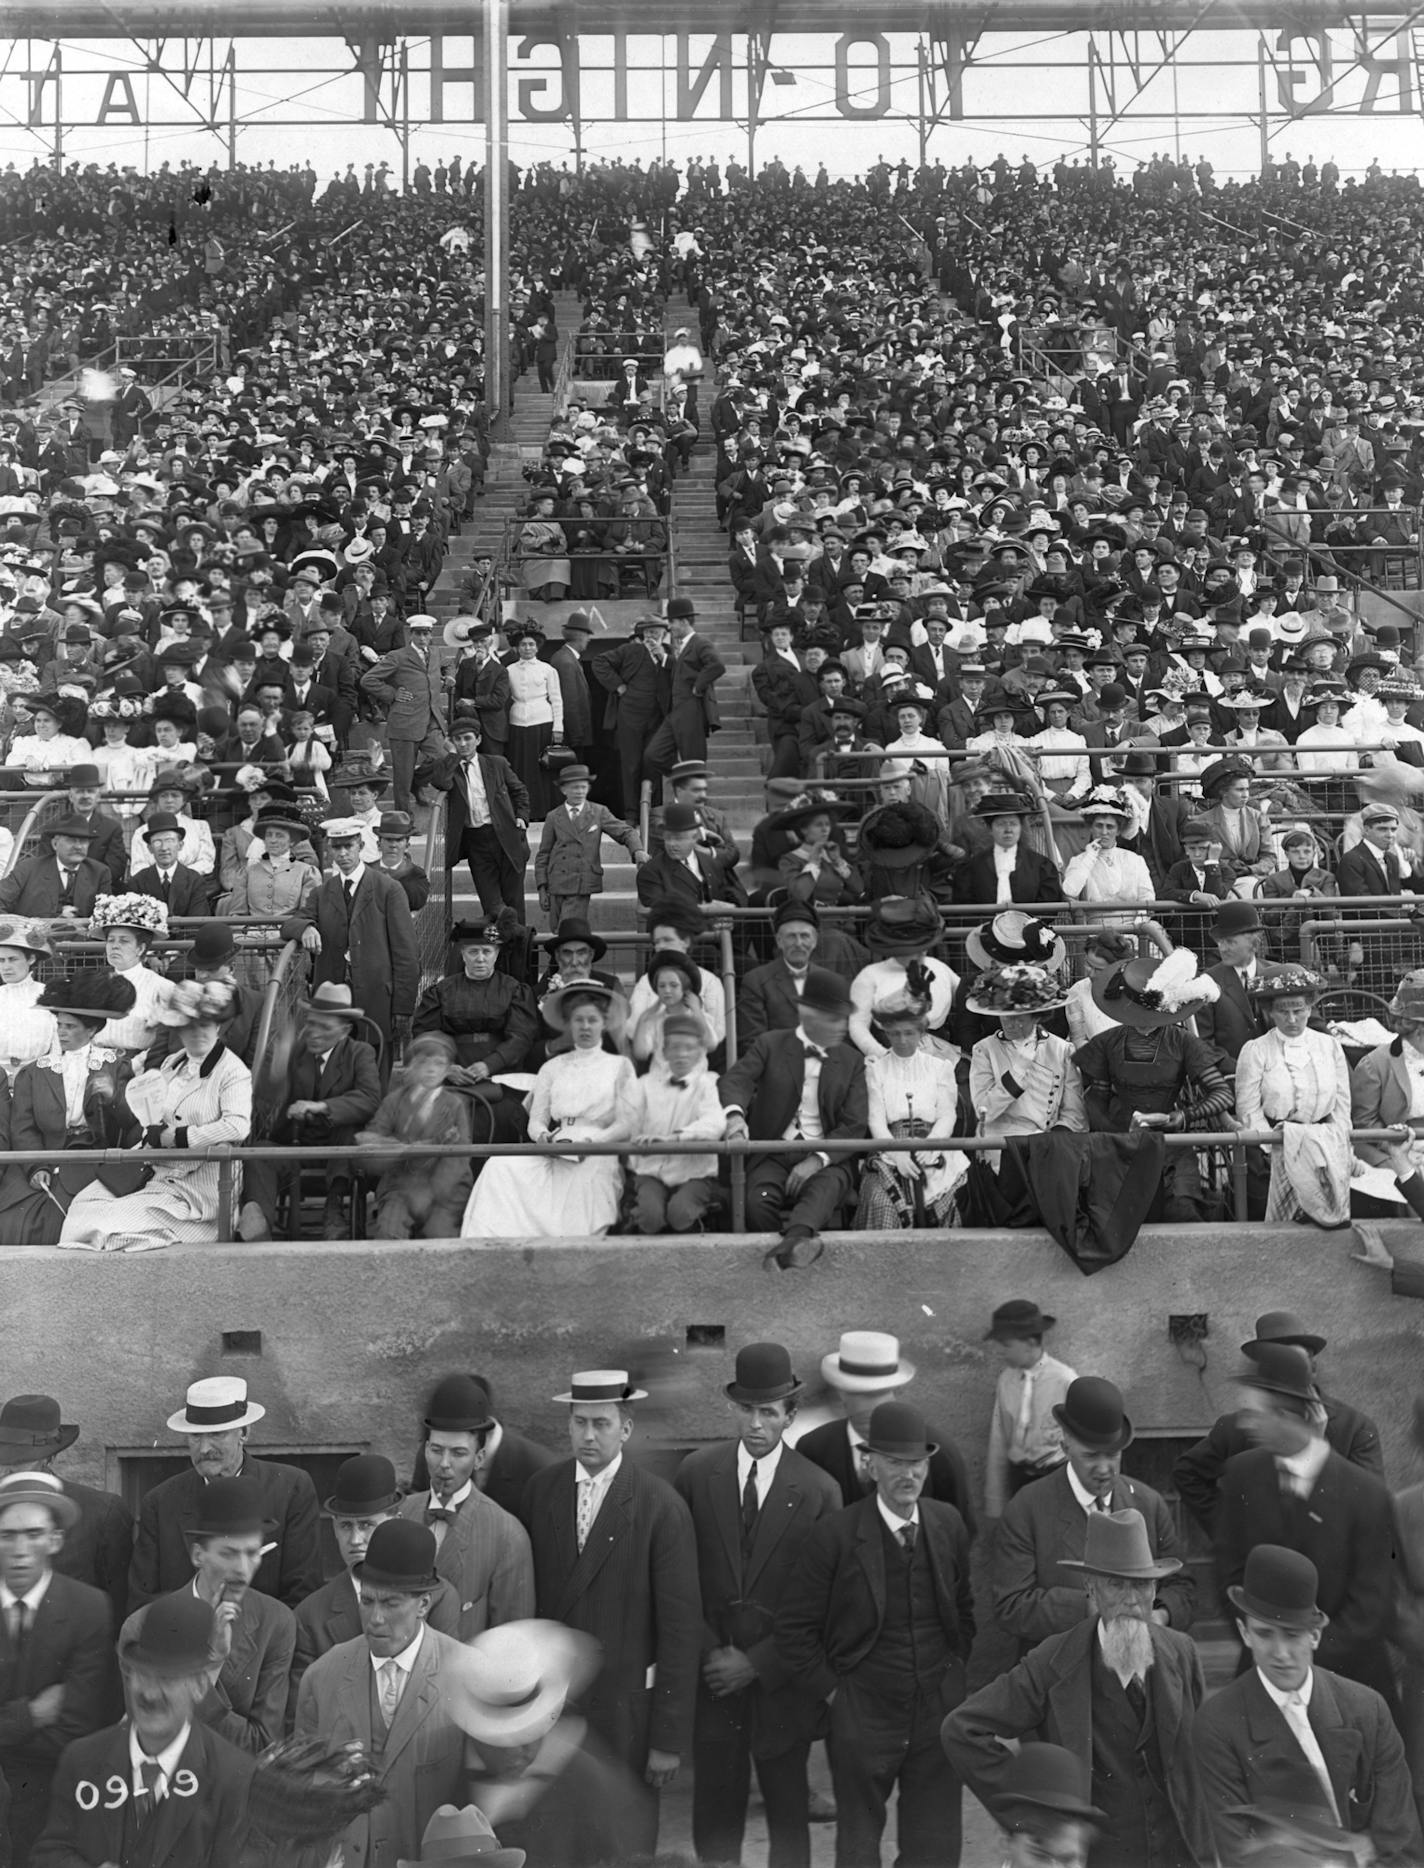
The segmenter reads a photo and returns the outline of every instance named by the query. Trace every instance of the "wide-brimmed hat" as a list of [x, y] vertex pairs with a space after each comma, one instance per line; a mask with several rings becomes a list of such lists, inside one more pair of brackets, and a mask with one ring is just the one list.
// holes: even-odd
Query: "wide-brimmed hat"
[[1121, 822], [1131, 824], [1134, 820], [1134, 813], [1124, 790], [1116, 786], [1101, 784], [1091, 788], [1079, 807], [1082, 818], [1088, 820], [1100, 816], [1113, 816]]
[[285, 830], [294, 838], [306, 837], [308, 833], [308, 826], [297, 811], [281, 803], [270, 803], [259, 810], [253, 825], [253, 835], [261, 839], [269, 829]]
[[815, 817], [826, 816], [832, 820], [852, 818], [857, 815], [857, 807], [845, 801], [815, 798], [776, 815], [772, 822], [776, 830], [793, 831], [801, 828]]
[[1106, 1814], [1090, 1803], [1090, 1776], [1083, 1762], [1065, 1747], [1039, 1742], [1026, 1742], [1005, 1761], [996, 1791], [989, 1800], [990, 1811], [1005, 1827], [1013, 1829], [1018, 1812], [1042, 1812], [1065, 1819], [1102, 1824], [1108, 1821]]
[[608, 950], [606, 941], [594, 932], [586, 920], [570, 916], [562, 921], [555, 931], [542, 937], [539, 944], [553, 953], [563, 944], [576, 942], [590, 946], [595, 961], [605, 955]]
[[935, 944], [943, 933], [943, 919], [933, 901], [925, 897], [885, 896], [877, 903], [863, 935], [864, 944], [874, 955], [887, 956], [921, 952]]
[[79, 1521], [82, 1514], [77, 1502], [66, 1494], [61, 1481], [51, 1473], [25, 1470], [10, 1473], [0, 1479], [0, 1513], [15, 1504], [40, 1504], [51, 1512], [59, 1528], [65, 1531], [73, 1528]]
[[1263, 1342], [1253, 1346], [1244, 1367], [1234, 1377], [1239, 1385], [1279, 1395], [1305, 1403], [1317, 1402], [1319, 1398], [1307, 1352], [1294, 1344]]
[[82, 971], [49, 979], [44, 986], [36, 1008], [54, 1013], [64, 1013], [101, 1024], [127, 1016], [133, 1009], [137, 996], [134, 986], [122, 974], [108, 974], [94, 968], [87, 968]]
[[[1011, 816], [1022, 817], [1033, 813], [1035, 806], [1026, 794], [1014, 791], [985, 794], [972, 808], [973, 814], [986, 820], [998, 817]], [[1012, 705], [1006, 702], [1002, 711], [1014, 711]]]
[[1314, 999], [1326, 990], [1326, 982], [1321, 976], [1302, 966], [1282, 965], [1254, 980], [1251, 987], [1251, 998], [1261, 1001], [1270, 1001], [1280, 997], [1302, 997]]
[[474, 944], [498, 946], [503, 944], [505, 937], [500, 928], [497, 918], [492, 916], [476, 916], [457, 922], [450, 929], [449, 944], [456, 949], [466, 944]]
[[723, 1392], [731, 1400], [748, 1405], [765, 1405], [799, 1394], [804, 1386], [793, 1372], [789, 1352], [782, 1344], [758, 1341], [737, 1351], [733, 1381], [724, 1385]]
[[1424, 1020], [1424, 968], [1405, 973], [1397, 984], [1394, 994], [1387, 1008], [1388, 1015], [1394, 1023]]
[[647, 1399], [647, 1391], [635, 1386], [626, 1369], [592, 1369], [573, 1372], [569, 1390], [551, 1398], [557, 1403], [572, 1404], [606, 1401], [628, 1403]]
[[1258, 1544], [1248, 1553], [1241, 1584], [1228, 1587], [1227, 1594], [1231, 1602], [1243, 1615], [1291, 1630], [1321, 1629], [1329, 1618], [1317, 1607], [1318, 1571], [1311, 1558], [1293, 1549], [1270, 1544]]
[[919, 1460], [931, 1458], [938, 1450], [938, 1445], [929, 1439], [926, 1421], [921, 1413], [908, 1403], [897, 1400], [888, 1400], [879, 1404], [872, 1412], [865, 1436], [865, 1444], [870, 1451], [887, 1457], [905, 1460]]
[[1132, 1423], [1125, 1413], [1121, 1393], [1115, 1384], [1099, 1376], [1080, 1376], [1070, 1384], [1063, 1402], [1054, 1404], [1051, 1411], [1058, 1424], [1077, 1441], [1097, 1451], [1122, 1452], [1133, 1439]]
[[1043, 1312], [1034, 1300], [1015, 1299], [1006, 1301], [994, 1309], [990, 1326], [983, 1339], [1000, 1341], [1039, 1337], [1045, 1334], [1055, 1326], [1057, 1317]]
[[1156, 1580], [1180, 1571], [1183, 1565], [1179, 1558], [1154, 1558], [1143, 1514], [1134, 1508], [1117, 1511], [1088, 1511], [1084, 1552], [1082, 1559], [1058, 1559], [1059, 1567], [1129, 1580]]
[[621, 989], [595, 980], [576, 982], [548, 993], [540, 1002], [540, 1014], [552, 1028], [560, 1032], [567, 1030], [569, 1017], [568, 1004], [576, 994], [594, 998], [600, 1004], [610, 1031], [620, 1030], [627, 1021], [629, 1007]]
[[1236, 779], [1251, 778], [1254, 774], [1254, 767], [1250, 762], [1240, 757], [1227, 756], [1214, 761], [1203, 770], [1198, 780], [1203, 797], [1211, 798]]
[[[940, 824], [934, 813], [913, 799], [882, 804], [866, 815], [860, 826], [857, 845], [858, 854], [879, 869], [892, 870], [912, 867], [924, 861], [936, 847], [940, 833]], [[887, 777], [887, 766], [881, 766], [880, 779]]]
[[1034, 1016], [1059, 1008], [1066, 1003], [1065, 988], [1045, 967], [1023, 963], [987, 967], [977, 976], [965, 1008], [973, 1014], [992, 1018], [1017, 1015]]
[[552, 1620], [528, 1619], [505, 1623], [484, 1631], [464, 1646], [445, 1691], [445, 1708], [452, 1721], [475, 1742], [509, 1749], [537, 1741], [554, 1725], [568, 1699], [577, 1697], [595, 1675], [600, 1661], [600, 1644], [588, 1634]]
[[351, 988], [347, 985], [330, 982], [317, 985], [303, 1010], [308, 1015], [317, 1014], [344, 1019], [355, 1023], [365, 1019], [364, 1009], [353, 1002]]
[[47, 937], [46, 924], [41, 922], [31, 922], [7, 917], [0, 920], [0, 947], [25, 952], [33, 955], [52, 958], [53, 952]]
[[337, 1470], [332, 1495], [324, 1501], [323, 1509], [329, 1516], [359, 1518], [379, 1516], [393, 1510], [403, 1496], [392, 1462], [384, 1456], [376, 1454], [360, 1454], [345, 1460]]
[[478, 1864], [480, 1868], [523, 1868], [527, 1852], [521, 1849], [501, 1847], [494, 1829], [482, 1812], [473, 1804], [458, 1808], [452, 1804], [442, 1804], [431, 1816], [425, 1828], [418, 1859], [398, 1858], [396, 1868], [465, 1868], [469, 1864]]
[[189, 1589], [156, 1598], [126, 1625], [118, 1646], [119, 1663], [126, 1668], [141, 1669], [164, 1678], [184, 1678], [206, 1671], [213, 1637], [214, 1613], [210, 1605]]
[[1242, 1353], [1250, 1355], [1264, 1343], [1284, 1343], [1301, 1348], [1311, 1355], [1319, 1354], [1327, 1346], [1327, 1339], [1317, 1333], [1307, 1330], [1301, 1319], [1289, 1311], [1280, 1310], [1263, 1313], [1256, 1319], [1255, 1336], [1249, 1341], [1241, 1345]]
[[842, 1333], [837, 1350], [822, 1357], [821, 1374], [827, 1384], [844, 1392], [867, 1393], [904, 1386], [915, 1377], [916, 1366], [902, 1357], [898, 1338], [887, 1333], [859, 1330]]
[[0, 1409], [0, 1464], [7, 1449], [14, 1449], [35, 1462], [52, 1457], [76, 1442], [80, 1431], [78, 1425], [62, 1424], [59, 1403], [50, 1396], [38, 1394], [23, 1394], [9, 1398]]
[[367, 1545], [363, 1561], [352, 1567], [352, 1576], [358, 1584], [413, 1595], [434, 1591], [440, 1582], [435, 1573], [437, 1543], [433, 1530], [413, 1518], [389, 1518], [376, 1527]]
[[1051, 971], [1060, 969], [1066, 957], [1066, 944], [1045, 921], [1018, 909], [1009, 909], [970, 930], [965, 942], [967, 957], [979, 968], [1029, 964]]
[[247, 1381], [241, 1377], [217, 1376], [194, 1381], [188, 1388], [184, 1408], [167, 1419], [168, 1430], [182, 1434], [205, 1434], [232, 1430], [253, 1425], [265, 1417], [265, 1407], [249, 1401]]
[[457, 1372], [442, 1378], [430, 1395], [423, 1423], [427, 1430], [454, 1432], [480, 1432], [492, 1429], [495, 1424], [488, 1387], [473, 1376]]
[[1188, 948], [1178, 948], [1167, 956], [1153, 955], [1125, 960], [1092, 977], [1091, 996], [1097, 1007], [1118, 1023], [1138, 1030], [1155, 1030], [1181, 1021], [1220, 996], [1216, 982], [1198, 971], [1197, 956]]
[[212, 1480], [203, 1486], [200, 1497], [194, 1503], [192, 1515], [183, 1522], [182, 1529], [186, 1537], [269, 1535], [278, 1528], [277, 1521], [266, 1516], [261, 1486], [256, 1479], [239, 1475]]

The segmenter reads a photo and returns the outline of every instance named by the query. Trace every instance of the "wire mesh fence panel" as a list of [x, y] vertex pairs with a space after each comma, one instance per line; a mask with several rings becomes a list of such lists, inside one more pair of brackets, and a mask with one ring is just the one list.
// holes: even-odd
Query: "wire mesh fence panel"
[[8, 874], [25, 858], [40, 853], [48, 828], [72, 810], [67, 793], [62, 791], [39, 792], [33, 791], [0, 793], [0, 848], [4, 851], [3, 873]]

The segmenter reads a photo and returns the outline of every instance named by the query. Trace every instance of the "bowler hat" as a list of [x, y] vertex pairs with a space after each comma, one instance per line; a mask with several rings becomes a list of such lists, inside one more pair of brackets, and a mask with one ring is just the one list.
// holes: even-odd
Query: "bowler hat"
[[701, 828], [701, 820], [695, 806], [674, 803], [666, 806], [663, 813], [663, 829], [665, 834], [683, 834]]
[[90, 763], [74, 765], [66, 774], [65, 779], [66, 786], [71, 789], [95, 789], [101, 787], [102, 781], [97, 765]]
[[695, 618], [695, 606], [691, 599], [683, 597], [673, 597], [668, 600], [666, 607], [666, 613], [669, 620], [686, 618], [690, 619]]
[[62, 1425], [59, 1404], [52, 1397], [38, 1394], [22, 1394], [8, 1399], [0, 1409], [0, 1448], [22, 1449], [26, 1457], [39, 1461], [53, 1456], [74, 1443], [80, 1432], [78, 1425]]
[[1134, 1508], [1118, 1511], [1088, 1511], [1083, 1559], [1058, 1559], [1059, 1567], [1130, 1580], [1155, 1580], [1175, 1573], [1183, 1567], [1181, 1558], [1154, 1559], [1144, 1517]]
[[1243, 1352], [1249, 1356], [1263, 1343], [1283, 1343], [1297, 1346], [1311, 1355], [1319, 1354], [1326, 1347], [1327, 1339], [1318, 1334], [1307, 1331], [1301, 1320], [1293, 1313], [1281, 1310], [1264, 1313], [1256, 1318], [1255, 1337], [1241, 1346]]
[[555, 775], [555, 783], [561, 788], [571, 783], [590, 783], [592, 777], [590, 769], [587, 765], [580, 763], [565, 764]]
[[236, 943], [230, 926], [226, 922], [212, 921], [203, 924], [194, 934], [189, 958], [194, 965], [207, 967], [216, 966], [234, 957], [236, 952]]
[[1043, 1313], [1033, 1300], [1016, 1299], [1007, 1301], [996, 1308], [992, 1315], [990, 1328], [985, 1334], [984, 1340], [1010, 1340], [1043, 1336], [1055, 1326], [1057, 1320], [1053, 1315]]
[[1254, 902], [1236, 901], [1225, 901], [1219, 908], [1209, 931], [1214, 940], [1233, 937], [1241, 934], [1261, 931], [1263, 926], [1258, 908]]
[[1076, 1440], [1095, 1450], [1120, 1453], [1133, 1439], [1132, 1425], [1124, 1410], [1121, 1392], [1112, 1382], [1098, 1376], [1080, 1376], [1071, 1383], [1062, 1403], [1054, 1404], [1051, 1411], [1061, 1427]]
[[1281, 1342], [1260, 1342], [1252, 1347], [1246, 1368], [1238, 1373], [1236, 1380], [1242, 1385], [1308, 1403], [1318, 1400], [1307, 1352], [1298, 1346]]
[[1289, 1629], [1317, 1629], [1324, 1626], [1328, 1618], [1317, 1606], [1318, 1572], [1315, 1563], [1300, 1551], [1271, 1544], [1257, 1544], [1248, 1553], [1241, 1584], [1228, 1587], [1228, 1599], [1244, 1616]]
[[323, 1510], [332, 1517], [370, 1517], [391, 1511], [400, 1501], [402, 1493], [397, 1481], [394, 1467], [389, 1459], [377, 1454], [360, 1454], [345, 1460], [337, 1470], [334, 1493], [324, 1502]]
[[824, 968], [810, 968], [807, 974], [799, 1005], [827, 1017], [848, 1017], [851, 1007], [850, 986], [840, 975]]
[[158, 1597], [125, 1626], [126, 1632], [120, 1636], [118, 1652], [122, 1667], [137, 1668], [167, 1678], [189, 1677], [207, 1670], [214, 1623], [213, 1609], [206, 1601], [187, 1589]]
[[766, 1405], [800, 1393], [803, 1385], [793, 1373], [789, 1353], [785, 1347], [777, 1343], [761, 1342], [744, 1346], [736, 1355], [734, 1378], [722, 1391], [733, 1401], [749, 1405]]
[[9, 1473], [0, 1482], [0, 1514], [14, 1504], [39, 1505], [50, 1511], [57, 1527], [62, 1531], [72, 1530], [81, 1518], [80, 1507], [74, 1499], [67, 1495], [60, 1480], [47, 1471], [22, 1470]]
[[922, 1414], [908, 1403], [896, 1400], [887, 1400], [877, 1405], [870, 1417], [865, 1442], [870, 1451], [887, 1457], [908, 1460], [929, 1459], [938, 1449], [937, 1443], [929, 1442], [927, 1425]]
[[433, 1531], [415, 1519], [393, 1518], [379, 1524], [369, 1540], [363, 1561], [352, 1568], [352, 1574], [357, 1584], [413, 1595], [435, 1590], [439, 1586], [435, 1571], [437, 1544]]
[[1037, 1742], [1022, 1743], [1014, 1755], [1006, 1759], [999, 1778], [999, 1787], [988, 1803], [991, 1811], [1005, 1827], [1013, 1830], [1018, 1812], [1041, 1811], [1058, 1817], [1102, 1824], [1108, 1820], [1104, 1812], [1091, 1805], [1088, 1772], [1077, 1756], [1063, 1746]]
[[473, 1376], [454, 1372], [443, 1378], [431, 1393], [424, 1422], [425, 1427], [436, 1431], [471, 1432], [488, 1430], [495, 1425], [488, 1389]]

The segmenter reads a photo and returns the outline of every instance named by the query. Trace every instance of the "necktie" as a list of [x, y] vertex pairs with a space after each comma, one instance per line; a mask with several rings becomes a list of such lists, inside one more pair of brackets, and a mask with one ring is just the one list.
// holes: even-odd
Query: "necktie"
[[61, 868], [60, 872], [61, 884], [61, 903], [72, 903], [75, 873], [72, 869]]
[[1386, 853], [1385, 860], [1385, 867], [1390, 893], [1398, 892], [1401, 876], [1401, 868], [1399, 856], [1393, 849]]
[[349, 919], [352, 909], [354, 897], [355, 884], [354, 880], [348, 878], [343, 881], [343, 889], [347, 913]]
[[870, 1463], [871, 1456], [869, 1447], [863, 1442], [856, 1444], [854, 1450], [856, 1458], [858, 1475], [863, 1492], [868, 1492], [874, 1488], [873, 1472]]
[[578, 1483], [578, 1494], [576, 1528], [578, 1550], [582, 1552], [590, 1532], [595, 1512], [595, 1490], [594, 1481], [590, 1478], [581, 1478]]
[[1021, 1447], [1026, 1442], [1032, 1415], [1034, 1372], [1026, 1369], [1022, 1374], [1022, 1387], [1016, 1423], [1016, 1439]]
[[1125, 1685], [1126, 1696], [1139, 1722], [1145, 1718], [1146, 1710], [1146, 1696], [1142, 1680], [1135, 1675]]
[[1100, 1513], [1106, 1514], [1110, 1512], [1111, 1508], [1110, 1502], [1107, 1498], [1099, 1497], [1094, 1500], [1094, 1510]]
[[17, 1599], [10, 1607], [7, 1613], [8, 1631], [12, 1648], [17, 1662], [22, 1656], [26, 1640], [29, 1613], [28, 1606], [22, 1599]]
[[918, 1526], [913, 1523], [907, 1523], [900, 1528], [897, 1535], [907, 1555], [912, 1554], [915, 1548]]
[[1289, 1695], [1282, 1710], [1289, 1726], [1318, 1779], [1331, 1811], [1338, 1823], [1340, 1819], [1337, 1801], [1319, 1741], [1310, 1724], [1307, 1706], [1300, 1692], [1296, 1691]]
[[379, 1669], [380, 1700], [382, 1713], [388, 1726], [392, 1723], [398, 1709], [402, 1692], [401, 1671], [394, 1659], [387, 1659]]
[[134, 1813], [138, 1829], [144, 1828], [154, 1815], [163, 1781], [162, 1767], [155, 1758], [143, 1757], [140, 1761], [140, 1771], [143, 1782], [142, 1792], [135, 1800]]
[[743, 1490], [741, 1504], [741, 1533], [743, 1552], [748, 1549], [752, 1540], [759, 1511], [759, 1504], [756, 1480], [759, 1461], [752, 1459]]

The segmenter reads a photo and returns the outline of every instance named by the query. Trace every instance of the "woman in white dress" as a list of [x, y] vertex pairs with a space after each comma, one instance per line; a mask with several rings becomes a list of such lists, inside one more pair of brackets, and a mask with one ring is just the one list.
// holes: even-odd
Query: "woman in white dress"
[[128, 743], [129, 733], [142, 716], [141, 698], [117, 693], [91, 703], [87, 714], [91, 723], [100, 723], [104, 739], [91, 755], [93, 763], [98, 767], [111, 808], [125, 825], [126, 842], [131, 836], [133, 825], [145, 808], [145, 797], [121, 797], [114, 794], [148, 794], [158, 763], [157, 749], [134, 747]]
[[[966, 1008], [977, 1015], [998, 1018], [1000, 1031], [975, 1043], [970, 1060], [970, 1095], [980, 1136], [1037, 1134], [1056, 1128], [1082, 1133], [1088, 1129], [1082, 1086], [1069, 1042], [1043, 1029], [1042, 1018], [1066, 1003], [1061, 981], [1044, 967], [1021, 964], [988, 969], [977, 978]], [[998, 1154], [987, 1157], [997, 1169]]]
[[77, 728], [83, 724], [87, 709], [83, 701], [56, 694], [26, 696], [22, 703], [32, 717], [28, 730], [15, 733], [4, 762], [9, 769], [23, 771], [25, 786], [41, 790], [60, 788], [70, 766], [92, 761], [92, 749]]
[[620, 1029], [626, 1020], [626, 1004], [620, 990], [588, 981], [548, 994], [540, 1007], [547, 1024], [571, 1037], [573, 1048], [550, 1059], [539, 1069], [531, 1095], [528, 1135], [546, 1151], [540, 1155], [491, 1157], [477, 1178], [464, 1213], [460, 1236], [470, 1239], [585, 1236], [607, 1232], [618, 1218], [623, 1172], [617, 1155], [579, 1156], [578, 1143], [623, 1143], [636, 1132], [638, 1106], [632, 1062], [602, 1050], [605, 1030]]
[[948, 821], [950, 760], [943, 742], [926, 733], [925, 728], [934, 708], [933, 696], [921, 696], [913, 688], [890, 695], [887, 704], [898, 729], [898, 737], [886, 744], [885, 753], [898, 759], [914, 760], [925, 754], [923, 775], [917, 773], [911, 777], [910, 794], [915, 802], [931, 810], [942, 823]]
[[38, 958], [54, 959], [43, 923], [7, 918], [0, 921], [0, 1068], [12, 1087], [18, 1070], [51, 1054], [57, 1044], [54, 1014], [38, 1005], [45, 986], [33, 973]]
[[958, 1096], [954, 1059], [925, 1049], [928, 1003], [905, 990], [876, 1007], [876, 1019], [890, 1048], [865, 1066], [870, 1136], [879, 1139], [937, 1137], [941, 1146], [921, 1152], [896, 1152], [868, 1157], [855, 1223], [861, 1229], [891, 1230], [909, 1227], [940, 1227], [950, 1225], [955, 1190], [967, 1169], [967, 1157], [947, 1144], [956, 1124]]
[[90, 920], [90, 933], [104, 940], [107, 965], [134, 987], [135, 1001], [131, 1014], [108, 1022], [100, 1035], [99, 1044], [124, 1056], [148, 1050], [155, 1041], [173, 990], [172, 982], [147, 964], [146, 957], [156, 941], [168, 938], [167, 906], [156, 898], [134, 893], [97, 896]]
[[1244, 1130], [1282, 1129], [1286, 1124], [1311, 1126], [1311, 1135], [1290, 1137], [1270, 1150], [1271, 1167], [1265, 1217], [1268, 1222], [1309, 1218], [1326, 1225], [1342, 1225], [1349, 1216], [1349, 1182], [1352, 1168], [1350, 1071], [1338, 1039], [1309, 1027], [1311, 1007], [1324, 989], [1324, 980], [1304, 967], [1283, 967], [1256, 981], [1251, 996], [1268, 1011], [1272, 1028], [1264, 1036], [1246, 1041], [1238, 1058], [1235, 1085], [1236, 1117]]
[[511, 697], [507, 758], [530, 794], [530, 821], [541, 820], [562, 800], [556, 793], [552, 773], [541, 763], [550, 746], [563, 744], [563, 697], [557, 671], [538, 657], [544, 638], [541, 630], [526, 626], [510, 626], [506, 638], [519, 657], [508, 669]]
[[[1145, 905], [1153, 901], [1156, 893], [1144, 858], [1118, 847], [1119, 834], [1134, 823], [1134, 815], [1123, 794], [1116, 786], [1095, 785], [1083, 806], [1082, 817], [1092, 839], [1087, 847], [1069, 860], [1063, 874], [1063, 887], [1068, 899], [1088, 903], [1103, 901]], [[1141, 911], [1130, 908], [1092, 913], [1089, 918], [1095, 923], [1117, 929], [1136, 928], [1144, 919]]]

